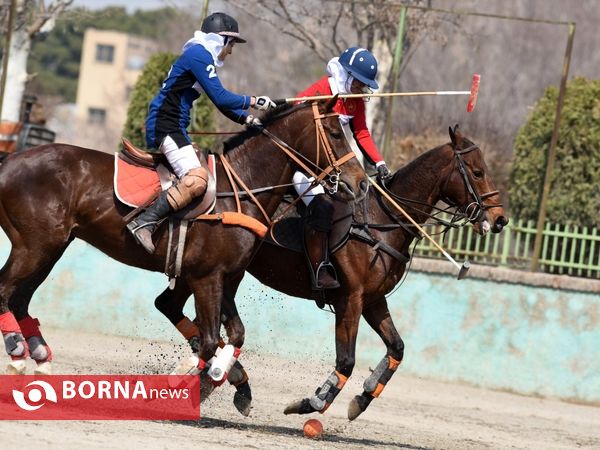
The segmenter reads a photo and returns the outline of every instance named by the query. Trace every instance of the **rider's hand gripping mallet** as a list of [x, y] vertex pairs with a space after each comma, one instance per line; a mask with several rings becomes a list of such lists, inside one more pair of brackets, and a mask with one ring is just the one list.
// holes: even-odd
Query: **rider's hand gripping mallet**
[[403, 214], [409, 221], [414, 226], [456, 267], [459, 271], [457, 279], [460, 280], [465, 278], [470, 267], [470, 263], [465, 260], [462, 266], [447, 253], [436, 241], [432, 239], [416, 221], [396, 202], [375, 182], [373, 182], [369, 177], [369, 182], [393, 205], [397, 208], [399, 212]]

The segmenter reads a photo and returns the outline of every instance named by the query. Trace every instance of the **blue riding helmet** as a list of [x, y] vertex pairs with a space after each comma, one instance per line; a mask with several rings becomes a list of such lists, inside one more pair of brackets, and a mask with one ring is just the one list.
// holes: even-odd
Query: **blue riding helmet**
[[355, 47], [351, 47], [344, 51], [339, 58], [339, 62], [352, 76], [372, 89], [379, 89], [378, 83], [374, 80], [377, 74], [377, 61], [371, 52], [363, 48]]

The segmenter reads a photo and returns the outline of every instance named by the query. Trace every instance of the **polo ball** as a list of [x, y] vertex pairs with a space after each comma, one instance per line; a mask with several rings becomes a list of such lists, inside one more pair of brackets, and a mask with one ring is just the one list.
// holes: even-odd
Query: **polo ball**
[[320, 438], [323, 432], [323, 426], [321, 422], [316, 419], [310, 419], [305, 422], [303, 429], [304, 435], [306, 438], [316, 439]]

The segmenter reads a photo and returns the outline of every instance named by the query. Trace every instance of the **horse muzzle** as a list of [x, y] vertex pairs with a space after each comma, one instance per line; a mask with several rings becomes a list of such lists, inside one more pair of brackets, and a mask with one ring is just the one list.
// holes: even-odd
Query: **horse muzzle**
[[338, 194], [344, 201], [358, 202], [362, 201], [366, 197], [368, 190], [368, 182], [366, 179], [362, 179], [355, 184], [350, 182], [346, 182], [343, 178], [340, 178], [338, 186]]

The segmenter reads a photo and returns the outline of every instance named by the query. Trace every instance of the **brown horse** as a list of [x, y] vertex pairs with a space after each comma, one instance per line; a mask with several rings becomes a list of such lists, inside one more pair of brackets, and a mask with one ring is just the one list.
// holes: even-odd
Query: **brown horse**
[[[348, 416], [350, 420], [357, 418], [381, 392], [403, 359], [404, 343], [395, 327], [389, 311], [385, 295], [392, 291], [404, 274], [411, 244], [419, 235], [387, 201], [371, 190], [365, 211], [359, 208], [355, 211], [353, 229], [360, 232], [361, 238], [353, 234], [344, 246], [332, 256], [339, 275], [341, 288], [326, 292], [325, 300], [335, 311], [336, 362], [334, 371], [314, 395], [293, 403], [286, 408], [285, 414], [298, 413], [324, 412], [339, 392], [354, 369], [356, 339], [361, 315], [382, 339], [387, 349], [386, 355], [364, 384], [364, 392], [354, 398], [349, 407]], [[426, 152], [414, 161], [398, 171], [387, 185], [388, 191], [418, 223], [424, 223], [430, 216], [436, 202], [443, 200], [471, 222], [478, 233], [483, 234], [490, 230], [498, 234], [508, 222], [501, 204], [499, 194], [494, 185], [479, 147], [459, 133], [456, 128], [450, 131], [451, 142]], [[283, 293], [300, 298], [320, 300], [322, 294], [311, 290], [311, 281], [302, 254], [273, 245], [264, 243], [246, 270], [266, 285]], [[227, 298], [223, 306], [225, 327], [230, 340], [240, 347], [244, 340], [244, 328], [233, 301], [241, 278], [227, 286]], [[246, 382], [246, 402], [240, 395], [240, 386], [233, 402], [243, 414], [249, 410], [249, 388]]]
[[[117, 200], [113, 192], [113, 157], [109, 154], [65, 144], [50, 144], [7, 157], [0, 167], [0, 223], [12, 244], [10, 255], [0, 271], [0, 325], [13, 369], [20, 370], [24, 367], [23, 359], [28, 356], [28, 344], [32, 346], [31, 355], [38, 363], [49, 364], [51, 354], [39, 331], [37, 320], [29, 317], [28, 308], [32, 296], [71, 242], [76, 238], [82, 239], [116, 260], [128, 265], [159, 272], [163, 271], [167, 247], [168, 233], [164, 224], [157, 233], [157, 248], [155, 254], [149, 256], [126, 230], [124, 218], [131, 210]], [[265, 131], [247, 130], [234, 138], [226, 158], [241, 180], [251, 189], [290, 183], [299, 160], [325, 171], [351, 151], [344, 139], [338, 118], [330, 113], [333, 102], [313, 108], [308, 105], [279, 108], [264, 118]], [[198, 356], [207, 362], [214, 354], [219, 341], [220, 315], [224, 286], [242, 275], [260, 240], [255, 234], [244, 228], [212, 222], [194, 222], [188, 233], [188, 244], [184, 252], [182, 272], [173, 290], [167, 289], [159, 298], [181, 303], [192, 294], [203, 331]], [[365, 195], [367, 185], [364, 172], [356, 159], [350, 159], [339, 170], [340, 197], [350, 201]], [[264, 191], [257, 195], [267, 215], [271, 216], [279, 205], [285, 188]], [[266, 222], [257, 205], [244, 199], [241, 203], [242, 212], [248, 216]], [[319, 144], [317, 128], [320, 123], [324, 128], [323, 138], [332, 146], [328, 159], [318, 155]], [[233, 198], [217, 199], [215, 213], [236, 210], [236, 204]], [[220, 163], [217, 168], [218, 191], [232, 190]], [[291, 156], [281, 151], [282, 141], [298, 153]]]

